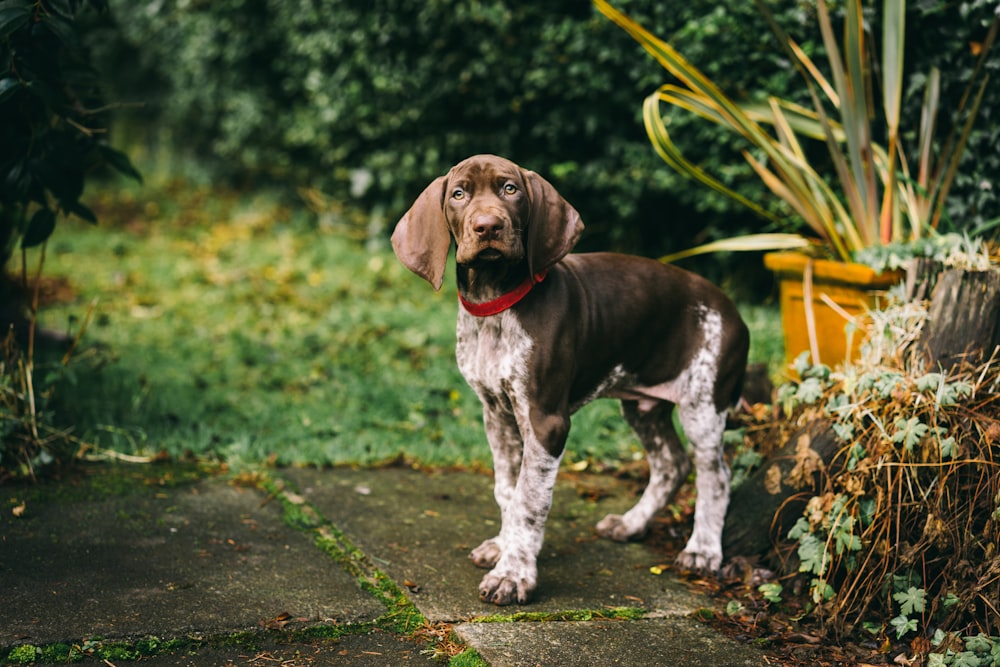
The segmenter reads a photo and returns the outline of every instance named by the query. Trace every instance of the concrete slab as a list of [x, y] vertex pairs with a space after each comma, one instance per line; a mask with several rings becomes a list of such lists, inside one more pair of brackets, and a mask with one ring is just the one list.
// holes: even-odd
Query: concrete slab
[[539, 564], [539, 587], [532, 603], [523, 607], [498, 607], [478, 601], [478, 585], [484, 573], [467, 559], [470, 550], [499, 531], [499, 512], [492, 496], [492, 479], [486, 475], [462, 472], [427, 473], [398, 468], [377, 470], [291, 469], [278, 472], [402, 587], [410, 588], [412, 602], [432, 621], [452, 622], [488, 615], [521, 611], [546, 612], [624, 606], [640, 607], [665, 614], [684, 615], [705, 604], [669, 574], [654, 576], [649, 567], [663, 563], [665, 556], [644, 543], [621, 544], [598, 538], [592, 527], [607, 513], [625, 511], [634, 501], [623, 484], [607, 477], [588, 479], [587, 486], [600, 486], [601, 501], [586, 500], [577, 491], [575, 483], [563, 479], [558, 483]]
[[[88, 477], [12, 492], [6, 487], [0, 522], [0, 653], [19, 665], [33, 645], [56, 657], [70, 645], [95, 649], [81, 664], [105, 664], [106, 651], [153, 652], [141, 662], [156, 665], [363, 665], [440, 664], [414, 638], [377, 630], [326, 640], [288, 632], [315, 624], [347, 626], [375, 621], [387, 611], [305, 533], [284, 524], [281, 503], [259, 490], [234, 486], [222, 478], [212, 477], [162, 487], [145, 483], [116, 486], [120, 471], [99, 468]], [[608, 477], [561, 478], [540, 563], [541, 582], [536, 602], [526, 606], [500, 608], [477, 601], [481, 571], [467, 559], [468, 551], [500, 528], [489, 475], [453, 472], [428, 474], [405, 469], [351, 470], [270, 470], [274, 479], [286, 481], [362, 551], [366, 559], [391, 576], [431, 622], [454, 623], [457, 635], [492, 665], [753, 665], [764, 664], [760, 653], [723, 637], [689, 617], [691, 611], [711, 603], [666, 573], [657, 577], [648, 570], [666, 557], [650, 544], [617, 544], [596, 538], [592, 527], [605, 513], [625, 510], [633, 500], [628, 486]], [[559, 621], [583, 616], [561, 613], [626, 606], [650, 610], [642, 620], [612, 620], [594, 613], [589, 621]], [[507, 617], [483, 618], [522, 611], [543, 613], [542, 620], [510, 622]], [[131, 477], [170, 475], [148, 466]], [[153, 649], [146, 638], [159, 637]]]
[[[0, 647], [26, 643], [37, 644], [79, 640], [89, 637], [119, 638], [151, 635], [165, 637], [256, 629], [284, 613], [301, 623], [324, 621], [355, 623], [373, 620], [386, 611], [382, 605], [359, 589], [357, 583], [311, 543], [308, 536], [283, 524], [279, 503], [263, 504], [264, 495], [252, 489], [238, 488], [218, 477], [174, 487], [133, 490], [121, 495], [67, 501], [57, 483], [32, 493], [43, 500], [27, 504], [20, 518], [5, 510], [0, 517]], [[115, 472], [98, 470], [86, 484]]]
[[767, 664], [758, 651], [739, 644], [688, 618], [672, 618], [659, 620], [570, 622], [466, 623], [455, 627], [457, 634], [470, 645], [493, 667], [535, 667], [541, 665], [559, 665], [563, 667], [592, 667], [596, 665], [652, 665], [696, 667], [747, 667]]

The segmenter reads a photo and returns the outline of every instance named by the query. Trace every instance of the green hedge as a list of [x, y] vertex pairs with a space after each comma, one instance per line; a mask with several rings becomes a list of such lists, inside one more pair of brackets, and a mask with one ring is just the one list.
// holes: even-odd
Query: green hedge
[[[299, 186], [317, 187], [335, 197], [352, 196], [394, 220], [430, 180], [469, 153], [497, 152], [547, 175], [579, 209], [588, 228], [583, 247], [620, 248], [655, 254], [725, 235], [761, 230], [762, 224], [731, 203], [675, 174], [653, 154], [641, 124], [640, 101], [665, 79], [664, 71], [584, 0], [554, 0], [543, 3], [502, 1], [383, 0], [323, 2], [319, 0], [110, 0], [120, 32], [99, 32], [104, 59], [113, 64], [119, 98], [147, 102], [137, 119], [168, 133], [174, 144], [191, 151], [222, 174], [237, 178], [266, 176]], [[751, 98], [773, 93], [792, 98], [802, 88], [765, 22], [750, 3], [621, 1], [617, 5], [670, 41], [727, 90]], [[926, 12], [914, 5], [908, 17], [916, 33], [932, 40], [912, 49], [911, 71], [925, 71], [929, 61], [946, 56], [945, 81], [970, 63], [967, 44], [997, 4], [980, 1]], [[995, 191], [985, 191], [982, 183], [997, 181], [995, 112], [1000, 106], [1000, 86], [991, 86], [968, 163], [972, 167], [954, 193], [968, 226], [1000, 215]], [[679, 146], [708, 168], [723, 164], [725, 179], [748, 196], [767, 200], [763, 188], [719, 130], [680, 115], [671, 122]], [[774, 2], [778, 20], [811, 51], [818, 42], [810, 3]], [[925, 44], [940, 45], [955, 53], [932, 52]]]

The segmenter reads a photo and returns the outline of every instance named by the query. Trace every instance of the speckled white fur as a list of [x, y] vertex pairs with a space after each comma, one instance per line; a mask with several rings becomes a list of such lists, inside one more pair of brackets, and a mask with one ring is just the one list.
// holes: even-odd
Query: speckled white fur
[[[537, 583], [536, 555], [540, 552], [560, 458], [551, 456], [535, 435], [529, 417], [530, 399], [526, 386], [526, 373], [534, 345], [511, 310], [494, 317], [476, 318], [460, 310], [458, 319], [456, 356], [461, 373], [483, 401], [483, 418], [494, 461], [495, 481], [494, 494], [501, 511], [501, 532], [472, 551], [470, 557], [479, 567], [492, 568], [479, 587], [483, 600], [513, 598], [524, 603]], [[717, 411], [713, 397], [723, 325], [719, 313], [703, 308], [699, 311], [700, 343], [687, 368], [674, 380], [651, 387], [640, 386], [618, 366], [577, 408], [599, 396], [623, 398], [623, 414], [642, 439], [650, 466], [650, 482], [637, 504], [624, 515], [608, 515], [596, 526], [599, 534], [622, 542], [644, 535], [656, 512], [669, 501], [690, 470], [690, 461], [673, 430], [669, 409], [676, 404], [680, 421], [693, 447], [698, 492], [693, 533], [678, 561], [683, 567], [716, 570], [722, 561], [721, 534], [728, 502], [729, 472], [723, 460], [721, 440], [726, 413]]]
[[482, 400], [484, 425], [494, 460], [494, 494], [501, 511], [501, 529], [499, 535], [484, 542], [469, 555], [477, 566], [493, 569], [484, 577], [480, 586], [480, 597], [487, 602], [514, 599], [524, 604], [537, 584], [537, 556], [542, 547], [545, 523], [551, 504], [560, 458], [551, 456], [536, 436], [529, 417], [530, 400], [524, 373], [534, 344], [510, 310], [494, 317], [476, 318], [461, 310], [458, 318], [456, 356], [460, 371]]
[[623, 405], [624, 415], [644, 442], [650, 467], [650, 481], [638, 503], [624, 515], [608, 515], [596, 527], [600, 535], [621, 541], [636, 538], [645, 533], [655, 513], [665, 505], [686, 477], [690, 464], [673, 431], [669, 415], [650, 415], [664, 401], [677, 405], [679, 419], [692, 446], [696, 470], [697, 497], [693, 533], [677, 562], [685, 568], [717, 570], [722, 562], [721, 535], [729, 498], [729, 471], [723, 459], [721, 439], [725, 425], [725, 412], [717, 411], [713, 398], [722, 333], [722, 322], [719, 313], [703, 308], [700, 312], [700, 343], [687, 368], [674, 380], [651, 387], [632, 385], [625, 376], [613, 374], [620, 378], [603, 395], [637, 400], [637, 409]]

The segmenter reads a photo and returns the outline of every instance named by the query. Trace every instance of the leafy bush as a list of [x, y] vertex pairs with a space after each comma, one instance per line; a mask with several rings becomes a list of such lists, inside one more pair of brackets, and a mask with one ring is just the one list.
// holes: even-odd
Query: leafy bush
[[816, 419], [827, 419], [843, 445], [820, 477], [820, 483], [788, 537], [794, 547], [798, 571], [806, 577], [817, 612], [834, 632], [843, 633], [859, 627], [898, 639], [932, 636], [933, 631], [998, 634], [994, 603], [1000, 596], [1000, 558], [995, 549], [1000, 527], [1000, 429], [997, 425], [1000, 412], [995, 398], [1000, 385], [1000, 368], [987, 359], [981, 367], [965, 366], [947, 375], [924, 368], [917, 355], [902, 352], [914, 349], [928, 312], [918, 303], [901, 303], [874, 313], [860, 363], [834, 372], [823, 366], [809, 366], [803, 355], [798, 365], [799, 381], [779, 388], [777, 398], [790, 425]]
[[[102, 32], [105, 56], [116, 64], [119, 95], [149, 103], [135, 120], [159, 127], [157, 137], [188, 148], [233, 178], [265, 174], [341, 197], [355, 194], [388, 224], [432, 178], [472, 152], [498, 152], [547, 175], [584, 215], [589, 246], [628, 248], [654, 254], [749, 230], [749, 217], [721, 195], [701, 191], [664, 167], [649, 147], [641, 126], [639, 101], [662, 81], [657, 67], [630, 40], [579, 0], [516, 4], [500, 0], [466, 3], [384, 0], [332, 3], [315, 0], [219, 0], [214, 2], [110, 0], [124, 41]], [[706, 0], [671, 4], [647, 0], [617, 2], [624, 11], [673, 43], [715, 81], [749, 99], [771, 94], [787, 97], [801, 87], [765, 23], [751, 3], [720, 4]], [[726, 133], [678, 116], [669, 120], [680, 148], [694, 161], [714, 168], [734, 164], [735, 149]], [[953, 43], [966, 41], [990, 8], [976, 2], [965, 15], [951, 5], [925, 16], [922, 2], [909, 16], [925, 32], [929, 21]], [[785, 1], [775, 8], [776, 19], [812, 54], [818, 46], [812, 7]], [[726, 184], [752, 199], [763, 200], [764, 189], [749, 170], [724, 169]], [[990, 91], [982, 106], [1000, 108], [1000, 93]], [[982, 197], [977, 216], [1000, 214]], [[973, 169], [969, 177], [994, 181], [997, 173]], [[913, 71], [926, 71], [923, 52], [914, 53]], [[987, 151], [987, 140], [977, 133], [969, 145]]]

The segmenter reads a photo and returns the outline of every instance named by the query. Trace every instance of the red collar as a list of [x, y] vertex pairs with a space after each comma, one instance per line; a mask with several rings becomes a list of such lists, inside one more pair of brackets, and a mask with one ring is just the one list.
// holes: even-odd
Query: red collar
[[498, 314], [512, 307], [520, 301], [531, 291], [535, 284], [539, 283], [547, 276], [547, 269], [533, 276], [529, 276], [513, 290], [495, 299], [481, 303], [471, 303], [459, 295], [460, 302], [467, 312], [476, 317], [484, 317]]

